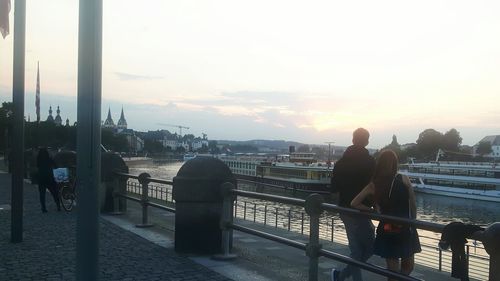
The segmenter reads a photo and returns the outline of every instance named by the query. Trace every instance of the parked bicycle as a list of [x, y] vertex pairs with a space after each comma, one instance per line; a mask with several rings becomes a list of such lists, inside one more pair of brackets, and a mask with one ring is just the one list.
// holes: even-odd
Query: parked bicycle
[[54, 170], [54, 177], [58, 187], [59, 192], [59, 196], [61, 204], [64, 210], [68, 212], [72, 210], [72, 209], [75, 204], [76, 196], [76, 177], [74, 168], [59, 168]]

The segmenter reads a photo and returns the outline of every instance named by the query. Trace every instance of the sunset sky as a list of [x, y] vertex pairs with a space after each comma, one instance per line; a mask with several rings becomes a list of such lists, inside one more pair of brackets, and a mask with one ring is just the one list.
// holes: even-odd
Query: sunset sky
[[[352, 129], [365, 126], [372, 134], [370, 147], [379, 148], [390, 142], [394, 133], [401, 143], [414, 142], [421, 131], [431, 127], [443, 133], [454, 127], [462, 134], [464, 144], [475, 145], [484, 135], [500, 134], [500, 1], [413, 1], [249, 0], [177, 1], [153, 0], [104, 0], [102, 113], [104, 119], [110, 106], [115, 123], [123, 105], [130, 128], [138, 130], [166, 129], [177, 132], [176, 127], [162, 127], [159, 123], [180, 124], [191, 128], [182, 132], [200, 135], [207, 132], [209, 139], [281, 139], [320, 144], [330, 140], [341, 146], [350, 144]], [[26, 115], [35, 120], [36, 63], [40, 60], [41, 76], [41, 103], [42, 119], [46, 118], [49, 105], [61, 107], [63, 119], [69, 118], [72, 124], [76, 118], [78, 0], [27, 0], [26, 75]], [[12, 59], [13, 29], [5, 40], [0, 39], [0, 101], [10, 101], [12, 93]]]

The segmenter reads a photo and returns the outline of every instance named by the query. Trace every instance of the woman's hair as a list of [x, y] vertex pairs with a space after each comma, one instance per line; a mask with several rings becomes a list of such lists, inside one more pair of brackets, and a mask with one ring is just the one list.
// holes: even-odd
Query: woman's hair
[[372, 179], [375, 189], [374, 199], [377, 204], [382, 207], [387, 206], [389, 199], [389, 192], [394, 178], [397, 172], [398, 168], [398, 158], [395, 152], [391, 150], [383, 150], [377, 159], [374, 174]]

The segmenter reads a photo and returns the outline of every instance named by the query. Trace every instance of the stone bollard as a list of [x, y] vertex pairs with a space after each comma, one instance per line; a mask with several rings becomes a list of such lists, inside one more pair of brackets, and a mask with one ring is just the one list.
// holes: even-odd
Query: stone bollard
[[305, 205], [305, 209], [307, 213], [310, 217], [310, 226], [309, 241], [307, 244], [306, 253], [309, 258], [309, 281], [318, 281], [318, 267], [319, 255], [318, 251], [321, 249], [321, 245], [319, 242], [319, 218], [322, 212], [321, 205], [324, 201], [323, 195], [317, 194], [310, 194], [306, 199]]
[[485, 249], [490, 256], [489, 277], [489, 281], [500, 281], [500, 222], [497, 222], [490, 225], [484, 230], [483, 235], [483, 239], [482, 239]]
[[186, 162], [179, 171], [176, 177], [173, 178], [173, 198], [176, 202], [175, 225], [175, 251], [181, 253], [206, 254], [212, 255], [221, 253], [223, 238], [223, 233], [220, 226], [223, 210], [223, 196], [221, 193], [221, 185], [226, 182], [236, 184], [236, 181], [231, 171], [221, 160], [210, 157], [197, 157]]
[[[122, 190], [126, 190], [126, 180], [125, 182], [118, 180], [118, 183], [116, 180], [117, 175], [113, 174], [116, 172], [128, 173], [128, 168], [125, 162], [119, 154], [111, 152], [105, 152], [101, 154], [101, 188], [99, 193], [100, 199], [101, 212], [106, 213], [111, 213], [116, 211], [118, 206], [115, 206], [121, 199], [115, 200], [115, 194]], [[125, 192], [121, 193], [125, 195]]]

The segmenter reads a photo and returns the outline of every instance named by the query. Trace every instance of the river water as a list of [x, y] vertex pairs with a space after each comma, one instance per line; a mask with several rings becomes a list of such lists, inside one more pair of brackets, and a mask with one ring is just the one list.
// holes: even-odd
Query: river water
[[[421, 220], [445, 224], [454, 221], [461, 221], [465, 223], [470, 223], [484, 226], [494, 222], [500, 222], [500, 205], [499, 203], [457, 198], [435, 195], [417, 193], [416, 198], [418, 219]], [[149, 164], [135, 165], [130, 165], [130, 173], [138, 175], [143, 172], [149, 173], [152, 177], [169, 180], [175, 177], [183, 162], [176, 161], [171, 162], [153, 163]]]

